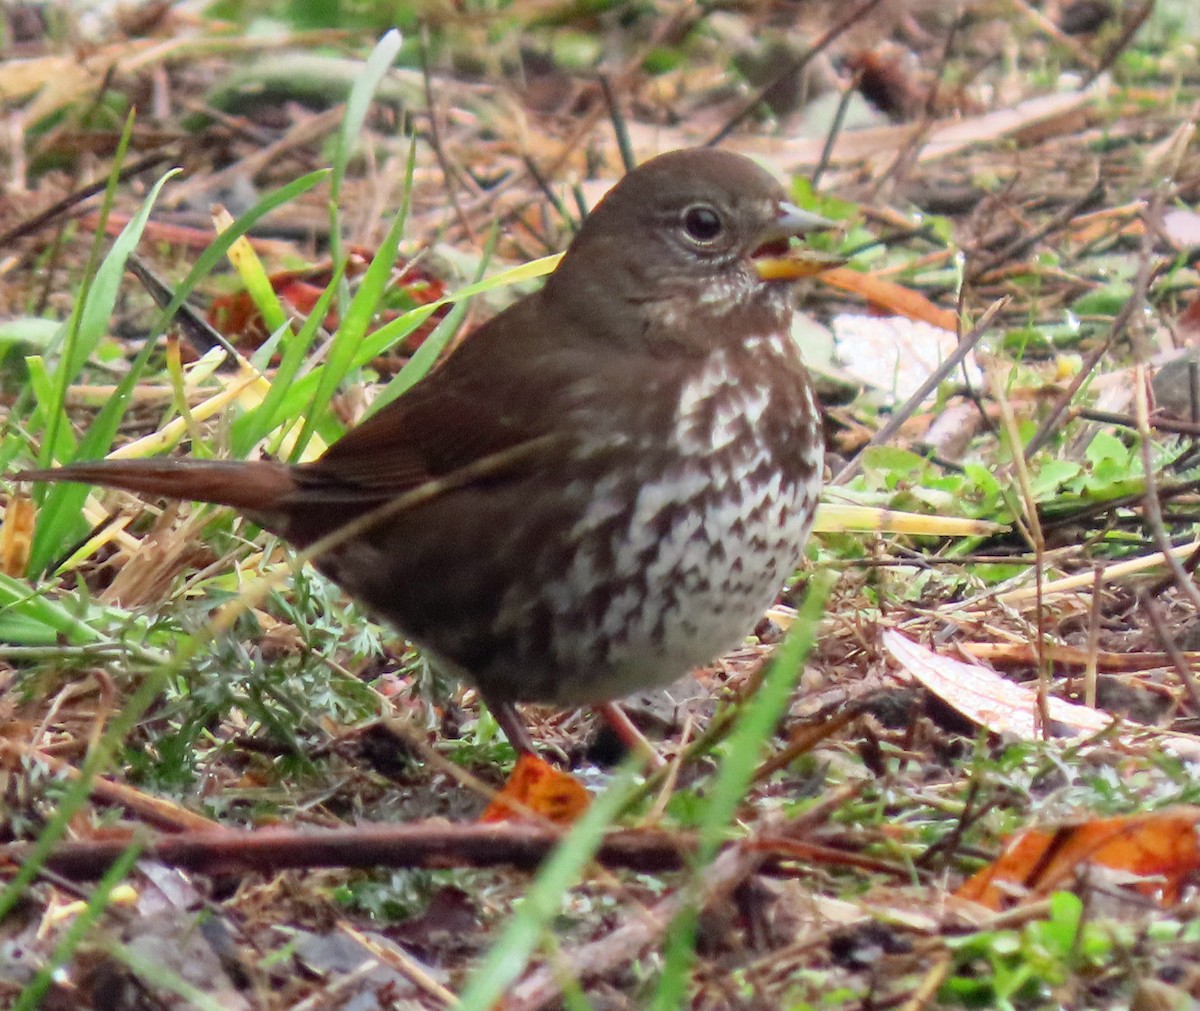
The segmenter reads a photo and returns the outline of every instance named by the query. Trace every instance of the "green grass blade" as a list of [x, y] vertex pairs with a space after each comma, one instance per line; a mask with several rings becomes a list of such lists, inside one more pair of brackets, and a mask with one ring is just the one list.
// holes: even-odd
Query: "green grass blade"
[[357, 351], [390, 283], [407, 220], [415, 161], [415, 144], [410, 149], [406, 172], [405, 196], [389, 230], [372, 259], [339, 325], [310, 405], [305, 413], [305, 422], [295, 448], [296, 455], [301, 452], [311, 436], [319, 417], [327, 413], [328, 402], [353, 366]]
[[202, 252], [182, 282], [176, 287], [174, 298], [161, 310], [151, 335], [164, 332], [181, 306], [192, 293], [201, 279], [208, 275], [221, 262], [234, 242], [248, 232], [261, 219], [275, 209], [293, 201], [316, 186], [330, 174], [328, 169], [321, 169], [307, 174], [269, 193], [247, 212], [239, 217]]
[[710, 863], [725, 838], [764, 754], [768, 741], [786, 711], [793, 689], [814, 642], [827, 599], [837, 579], [836, 573], [821, 571], [811, 577], [792, 629], [773, 655], [761, 683], [750, 699], [743, 703], [743, 711], [729, 739], [715, 786], [700, 829], [699, 864]]
[[[80, 511], [89, 491], [85, 486], [61, 484], [46, 490], [40, 504], [39, 517], [27, 571], [34, 573], [44, 571], [65, 546], [74, 542], [87, 528]], [[250, 211], [240, 217], [208, 246], [176, 291], [172, 300], [162, 312], [152, 332], [161, 332], [201, 278], [207, 275], [223, 257], [234, 241], [243, 235], [266, 213], [293, 200], [319, 183], [329, 173], [323, 170], [311, 173], [268, 194]], [[147, 340], [117, 390], [94, 421], [71, 459], [90, 459], [103, 456], [109, 451], [133, 389], [153, 350], [153, 342]], [[119, 257], [122, 273], [128, 249], [123, 252], [115, 245], [101, 270], [106, 270], [110, 258]], [[143, 204], [146, 216], [159, 189], [166, 179], [165, 175]], [[134, 222], [141, 220], [137, 236], [145, 222], [142, 214], [125, 228], [133, 237]], [[48, 462], [44, 449], [39, 458], [45, 466]], [[68, 458], [58, 457], [61, 462], [69, 462]]]
[[335, 270], [330, 283], [318, 298], [301, 328], [294, 334], [286, 334], [279, 365], [271, 380], [270, 389], [260, 405], [235, 420], [231, 432], [231, 449], [234, 457], [244, 457], [250, 449], [284, 420], [283, 406], [286, 402], [296, 377], [315, 339], [318, 330], [327, 316], [344, 271], [344, 263]]
[[72, 645], [88, 645], [103, 641], [103, 637], [86, 622], [57, 601], [32, 588], [25, 582], [0, 574], [0, 642], [23, 645], [51, 645], [57, 643]]
[[402, 340], [442, 306], [455, 303], [500, 287], [520, 283], [543, 276], [553, 271], [561, 258], [561, 254], [554, 254], [502, 271], [491, 277], [472, 283], [441, 299], [415, 308], [368, 335], [358, 350], [355, 365], [363, 364], [384, 353]]
[[52, 984], [55, 971], [69, 960], [90, 929], [95, 925], [107, 906], [113, 889], [128, 875], [141, 851], [141, 844], [135, 840], [113, 863], [102, 877], [89, 897], [84, 910], [74, 917], [46, 963], [41, 967], [32, 980], [21, 992], [12, 1006], [12, 1011], [31, 1011], [42, 1006], [42, 1001]]
[[344, 259], [341, 243], [341, 230], [339, 211], [343, 183], [351, 156], [361, 137], [364, 123], [371, 104], [385, 75], [394, 64], [400, 51], [403, 39], [399, 31], [393, 28], [382, 36], [365, 62], [362, 72], [358, 74], [347, 99], [346, 109], [333, 158], [333, 170], [330, 189], [330, 240], [332, 256], [335, 263], [341, 263]]
[[[104, 199], [100, 211], [100, 222], [94, 234], [78, 297], [74, 303], [72, 314], [61, 331], [61, 349], [56, 339], [49, 352], [59, 351], [56, 386], [49, 398], [40, 402], [46, 421], [46, 435], [39, 460], [40, 466], [47, 466], [53, 459], [49, 454], [51, 448], [57, 444], [59, 430], [70, 426], [64, 410], [68, 387], [104, 333], [111, 310], [100, 320], [101, 330], [95, 333], [95, 322], [101, 297], [91, 298], [99, 273], [96, 265], [100, 260], [107, 222], [113, 205], [120, 178], [120, 169], [133, 132], [134, 114], [132, 109], [126, 119], [106, 184]], [[97, 306], [97, 311], [88, 312], [88, 303]]]
[[39, 459], [41, 466], [48, 466], [54, 461], [50, 453], [58, 441], [57, 428], [69, 424], [64, 411], [67, 390], [107, 332], [128, 257], [137, 246], [162, 187], [179, 170], [170, 170], [156, 182], [137, 212], [125, 226], [102, 261], [75, 317], [75, 325], [69, 327], [67, 338], [55, 375], [56, 381], [52, 402], [43, 406], [47, 421], [47, 434]]
[[468, 981], [456, 1011], [489, 1011], [524, 970], [548, 925], [561, 912], [563, 896], [575, 883], [603, 840], [605, 831], [623, 808], [633, 787], [635, 770], [631, 764], [619, 769], [607, 790], [593, 801], [588, 810], [556, 847], [538, 872], [501, 936]]
[[80, 309], [76, 339], [70, 350], [64, 350], [63, 362], [59, 372], [60, 394], [64, 401], [68, 385], [73, 382], [108, 331], [120, 287], [123, 282], [127, 260], [137, 247], [158, 197], [164, 185], [181, 170], [172, 168], [157, 180], [135, 214], [120, 232], [98, 269]]
[[28, 377], [34, 400], [34, 408], [28, 426], [33, 431], [41, 429], [44, 433], [40, 456], [52, 460], [72, 459], [76, 451], [77, 441], [68, 425], [52, 425], [51, 419], [56, 416], [54, 405], [59, 401], [54, 381], [43, 356], [32, 355], [25, 358]]
[[[470, 297], [508, 284], [519, 283], [549, 273], [561, 257], [554, 255], [506, 270], [484, 280], [470, 284], [438, 301], [414, 308], [365, 336], [355, 349], [351, 370], [364, 366], [402, 341], [422, 324], [441, 306], [458, 303]], [[273, 386], [282, 390], [273, 417], [273, 423], [278, 424], [277, 419], [301, 416], [307, 404], [314, 401], [314, 394], [321, 377], [319, 368], [283, 385], [277, 379]], [[377, 403], [386, 403], [424, 375], [434, 360], [435, 345], [431, 345], [430, 350], [415, 363], [409, 362], [405, 368], [413, 367], [401, 382], [402, 369], [382, 394], [383, 400], [372, 404], [372, 413], [378, 409]], [[322, 435], [326, 434], [324, 429], [318, 428]]]
[[[400, 396], [428, 373], [461, 323], [467, 305], [466, 300], [456, 300], [450, 313], [440, 322], [372, 404], [369, 413], [373, 414]], [[479, 274], [468, 288], [477, 286], [494, 250], [497, 235], [494, 231], [485, 249], [479, 265]]]
[[[106, 332], [128, 257], [137, 245], [161, 188], [177, 170], [172, 170], [157, 181], [135, 215], [122, 231], [98, 269], [79, 314], [78, 338], [71, 358], [66, 351], [59, 367], [59, 384], [51, 395], [54, 399], [46, 412], [47, 420], [46, 437], [38, 457], [43, 467], [60, 458], [51, 454], [70, 448], [73, 441], [66, 430], [56, 428], [55, 419], [65, 419], [63, 408], [66, 390]], [[80, 513], [88, 492], [85, 487], [64, 484], [47, 489], [40, 499], [38, 524], [31, 547], [28, 571], [39, 572], [48, 566], [54, 556], [86, 529]], [[71, 458], [101, 455], [108, 450], [128, 403], [130, 393], [148, 359], [152, 344], [147, 342], [114, 394], [99, 413]], [[41, 384], [35, 361], [31, 363], [31, 380]]]
[[175, 994], [187, 1002], [184, 1006], [195, 1011], [227, 1011], [228, 1006], [215, 997], [194, 986], [160, 961], [154, 960], [126, 944], [117, 944], [109, 949], [114, 958], [122, 963], [141, 980], [161, 990]]
[[[735, 818], [776, 726], [786, 711], [796, 681], [815, 639], [826, 600], [836, 580], [836, 574], [822, 571], [812, 577], [790, 633], [776, 651], [756, 692], [742, 704], [743, 710], [726, 745], [716, 781], [700, 827], [694, 882], [714, 859], [722, 842], [729, 835]], [[652, 1011], [672, 1011], [686, 1003], [690, 970], [694, 959], [697, 910], [689, 905], [674, 920], [669, 929], [664, 967], [651, 1007]]]

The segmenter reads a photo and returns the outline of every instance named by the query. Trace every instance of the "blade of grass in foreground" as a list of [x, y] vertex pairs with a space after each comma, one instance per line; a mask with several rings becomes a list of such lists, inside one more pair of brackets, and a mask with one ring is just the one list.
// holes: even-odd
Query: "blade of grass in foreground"
[[247, 234], [259, 220], [272, 211], [294, 200], [323, 181], [329, 174], [329, 169], [319, 169], [290, 182], [267, 194], [218, 235], [200, 255], [183, 280], [175, 288], [174, 296], [159, 314], [151, 330], [151, 338], [165, 331], [181, 306], [202, 279], [212, 272], [225, 257], [231, 245], [240, 237]]
[[[272, 192], [219, 236], [201, 255], [185, 279], [177, 288], [173, 299], [160, 314], [151, 334], [160, 333], [201, 278], [214, 268], [233, 242], [269, 211], [288, 202], [314, 186], [329, 173], [323, 170], [314, 172]], [[86, 486], [62, 483], [47, 490], [40, 504], [38, 522], [27, 572], [42, 572], [64, 545], [73, 542], [72, 530], [79, 531], [83, 526], [81, 507], [90, 491]], [[153, 341], [148, 338], [115, 393], [94, 420], [72, 458], [87, 459], [103, 456], [108, 452], [132, 390], [155, 347]], [[123, 274], [125, 260], [139, 237], [158, 192], [169, 175], [160, 180], [143, 203], [142, 211], [126, 226], [97, 273], [111, 272], [119, 279]], [[112, 309], [103, 312], [85, 307], [79, 313], [106, 323]], [[44, 466], [51, 464], [45, 443], [38, 461]], [[102, 284], [96, 296], [106, 303], [110, 293]]]
[[[454, 303], [450, 311], [437, 325], [432, 332], [377, 397], [371, 406], [370, 415], [375, 413], [400, 396], [426, 375], [458, 329], [468, 304], [464, 299]], [[477, 274], [469, 288], [479, 284], [494, 252], [499, 233], [494, 230], [488, 238], [481, 257]]]
[[21, 992], [12, 1006], [12, 1011], [31, 1011], [42, 1006], [42, 1002], [52, 985], [54, 973], [69, 960], [90, 929], [96, 924], [109, 903], [112, 891], [132, 869], [141, 851], [141, 845], [134, 841], [112, 865], [98, 883], [88, 899], [85, 909], [75, 917], [54, 949], [47, 963], [41, 967], [32, 980]]
[[[116, 288], [123, 273], [125, 253], [118, 252], [124, 243], [130, 251], [140, 236], [159, 188], [177, 170], [167, 173], [157, 184], [135, 218], [128, 223], [114, 243], [112, 251], [101, 261], [101, 253], [107, 220], [113, 205], [123, 163], [133, 131], [134, 115], [132, 110], [127, 117], [110, 170], [100, 211], [101, 222], [94, 235], [74, 310], [57, 337], [52, 342], [50, 352], [58, 352], [57, 382], [48, 397], [40, 400], [46, 423], [39, 461], [40, 466], [48, 466], [59, 448], [59, 432], [70, 431], [64, 408], [68, 388], [94, 348], [106, 332], [108, 319], [115, 301]], [[116, 271], [107, 271], [104, 266], [119, 257], [119, 265]]]
[[[758, 690], [746, 703], [729, 741], [700, 832], [700, 847], [692, 881], [697, 882], [725, 839], [777, 723], [785, 711], [798, 674], [813, 643], [824, 605], [836, 576], [824, 573], [814, 576], [790, 634], [777, 651]], [[548, 925], [561, 909], [564, 895], [573, 886], [603, 838], [603, 834], [633, 792], [632, 773], [627, 767], [610, 789], [598, 799], [543, 866], [501, 936], [469, 980], [458, 1011], [484, 1011], [493, 1007], [521, 974]], [[693, 958], [695, 914], [694, 908], [671, 924], [666, 967], [654, 1007], [664, 1009], [686, 1006], [687, 976]]]
[[332, 257], [335, 263], [342, 263], [345, 258], [341, 243], [341, 225], [339, 217], [343, 183], [351, 156], [363, 135], [362, 129], [371, 105], [386, 74], [393, 67], [402, 46], [403, 35], [394, 27], [381, 37], [365, 62], [361, 72], [357, 74], [346, 103], [346, 108], [333, 157], [333, 170], [330, 189], [330, 242]]
[[[498, 273], [486, 279], [472, 283], [437, 301], [412, 308], [389, 322], [365, 335], [354, 351], [351, 369], [360, 368], [397, 345], [442, 306], [458, 304], [473, 296], [493, 289], [537, 278], [550, 272], [561, 258], [561, 254], [554, 254]], [[435, 354], [456, 329], [456, 321], [448, 316], [437, 332], [424, 342], [419, 350], [372, 403], [368, 416], [394, 399], [423, 376], [432, 365]], [[277, 374], [271, 390], [281, 390], [273, 402], [272, 424], [282, 424], [288, 419], [303, 417], [323, 374], [321, 365], [284, 385]], [[234, 432], [241, 438], [241, 419], [234, 423]]]
[[[793, 687], [814, 642], [826, 601], [837, 577], [831, 572], [819, 572], [809, 580], [806, 595], [790, 632], [771, 659], [759, 688], [747, 701], [726, 746], [717, 779], [700, 828], [700, 838], [693, 878], [695, 884], [714, 858], [722, 841], [730, 834], [737, 810], [746, 794], [776, 726], [786, 710]], [[694, 959], [698, 911], [693, 904], [679, 914], [668, 929], [664, 969], [651, 1006], [652, 1011], [668, 1011], [687, 1006], [690, 970]]]
[[293, 450], [293, 459], [302, 453], [315, 428], [317, 418], [327, 412], [330, 400], [354, 365], [355, 355], [389, 286], [398, 256], [399, 245], [406, 227], [416, 162], [415, 142], [410, 148], [405, 177], [405, 194], [399, 210], [344, 312], [320, 370], [318, 386], [304, 414], [304, 423]]
[[468, 981], [456, 1011], [489, 1011], [522, 972], [551, 920], [561, 914], [563, 895], [575, 884], [602, 841], [605, 832], [624, 806], [633, 788], [635, 765], [627, 763], [619, 769], [608, 789], [596, 799], [584, 815], [563, 838], [539, 871], [500, 937]]
[[[355, 364], [363, 364], [384, 353], [414, 330], [440, 308], [503, 286], [520, 283], [543, 276], [554, 270], [563, 254], [553, 254], [502, 271], [488, 278], [469, 284], [453, 293], [435, 301], [412, 309], [367, 335], [356, 352]], [[393, 380], [394, 385], [403, 373], [403, 369]]]
[[[39, 459], [39, 465], [50, 466], [60, 441], [55, 434], [60, 426], [67, 427], [63, 408], [68, 387], [107, 331], [126, 263], [140, 239], [160, 190], [177, 170], [172, 170], [157, 181], [134, 216], [122, 230], [96, 271], [95, 278], [71, 324], [74, 337], [65, 345], [59, 361], [53, 402], [46, 414], [47, 426]], [[69, 530], [80, 527], [80, 511], [89, 489], [64, 484], [47, 489], [42, 499], [28, 566], [30, 572], [41, 572], [62, 545], [70, 542]], [[78, 451], [101, 442], [105, 448], [110, 444], [127, 404], [127, 396], [114, 395], [94, 420]], [[130, 389], [140, 370], [135, 367], [126, 376], [121, 388]], [[144, 363], [147, 356], [143, 353], [138, 360]]]

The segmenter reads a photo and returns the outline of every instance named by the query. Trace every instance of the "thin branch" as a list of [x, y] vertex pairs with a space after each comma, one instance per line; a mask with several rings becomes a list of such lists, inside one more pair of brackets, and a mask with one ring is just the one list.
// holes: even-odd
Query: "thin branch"
[[[544, 826], [515, 823], [487, 824], [451, 824], [441, 820], [404, 824], [364, 825], [328, 830], [267, 828], [250, 831], [222, 829], [166, 835], [144, 833], [143, 857], [171, 866], [209, 875], [271, 873], [288, 869], [386, 867], [421, 867], [426, 868], [511, 866], [534, 870], [563, 836], [559, 831]], [[612, 831], [596, 854], [600, 864], [649, 872], [679, 870], [696, 847], [695, 837], [648, 829]], [[64, 843], [54, 847], [44, 866], [74, 880], [99, 878], [130, 847], [129, 835]], [[0, 863], [21, 864], [32, 850], [32, 843], [0, 845]]]
[[446, 154], [441, 138], [440, 124], [436, 101], [434, 96], [429, 63], [430, 59], [427, 28], [423, 27], [419, 35], [422, 77], [429, 122], [429, 144], [442, 171], [446, 184], [446, 192], [456, 217], [468, 240], [473, 244], [477, 244], [477, 236], [459, 199], [457, 183], [461, 183], [461, 175], [453, 169]]
[[858, 71], [851, 84], [843, 92], [826, 136], [820, 157], [811, 175], [811, 184], [814, 192], [818, 190], [821, 178], [828, 167], [837, 138], [841, 133], [850, 102], [858, 87], [862, 76], [862, 71]]
[[[27, 219], [0, 235], [0, 248], [7, 250], [18, 240], [54, 221], [75, 206], [104, 191], [108, 184], [107, 176], [77, 189], [37, 214]], [[154, 167], [175, 157], [170, 151], [157, 151], [121, 169], [118, 174], [118, 182], [124, 182]]]
[[1153, 11], [1156, 0], [1144, 0], [1143, 4], [1127, 19], [1121, 34], [1111, 45], [1094, 69], [1085, 77], [1080, 86], [1081, 92], [1090, 87], [1097, 78], [1111, 67], [1123, 50], [1127, 47], [1138, 30]]
[[1191, 601], [1194, 607], [1200, 612], [1200, 591], [1180, 560], [1173, 554], [1170, 538], [1165, 529], [1155, 477], [1148, 421], [1147, 385], [1144, 364], [1137, 364], [1135, 372], [1134, 396], [1145, 484], [1144, 511], [1146, 522], [1160, 551], [1164, 552], [1164, 557], [1177, 586]]
[[1026, 253], [1048, 236], [1071, 224], [1076, 217], [1093, 206], [1103, 197], [1105, 190], [1103, 182], [1098, 178], [1085, 194], [1062, 209], [1055, 215], [1031, 232], [1020, 235], [998, 251], [974, 265], [970, 277], [971, 282], [978, 283], [990, 272], [1005, 263], [1018, 258]]
[[1149, 593], [1142, 591], [1138, 593], [1139, 603], [1147, 616], [1164, 650], [1168, 655], [1188, 694], [1194, 713], [1200, 713], [1200, 688], [1197, 684], [1194, 670], [1171, 634], [1161, 608]]
[[956, 349], [891, 416], [888, 422], [874, 435], [830, 482], [830, 486], [844, 485], [860, 471], [867, 450], [892, 438], [932, 391], [949, 375], [953, 372], [973, 349], [990, 326], [994, 318], [1007, 303], [1009, 298], [1002, 298], [988, 308], [975, 326], [960, 342]]

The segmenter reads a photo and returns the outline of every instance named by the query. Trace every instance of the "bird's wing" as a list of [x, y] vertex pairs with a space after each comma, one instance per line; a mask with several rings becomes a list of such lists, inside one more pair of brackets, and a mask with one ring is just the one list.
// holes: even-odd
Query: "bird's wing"
[[495, 457], [502, 475], [504, 458], [509, 455], [512, 466], [523, 470], [529, 459], [519, 451], [522, 446], [537, 444], [552, 452], [556, 397], [565, 396], [563, 362], [538, 350], [548, 344], [543, 335], [530, 341], [526, 318], [536, 302], [527, 298], [480, 328], [442, 365], [393, 402], [335, 442], [320, 459], [295, 469], [301, 495], [364, 501], [387, 499], [425, 483]]

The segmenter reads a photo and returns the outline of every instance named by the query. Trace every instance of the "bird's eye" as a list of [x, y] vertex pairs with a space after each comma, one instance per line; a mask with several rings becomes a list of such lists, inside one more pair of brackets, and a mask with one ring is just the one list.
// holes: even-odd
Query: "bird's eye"
[[711, 206], [701, 204], [688, 207], [683, 213], [682, 222], [684, 229], [689, 237], [694, 241], [707, 244], [716, 239], [723, 230], [723, 223], [718, 213]]

